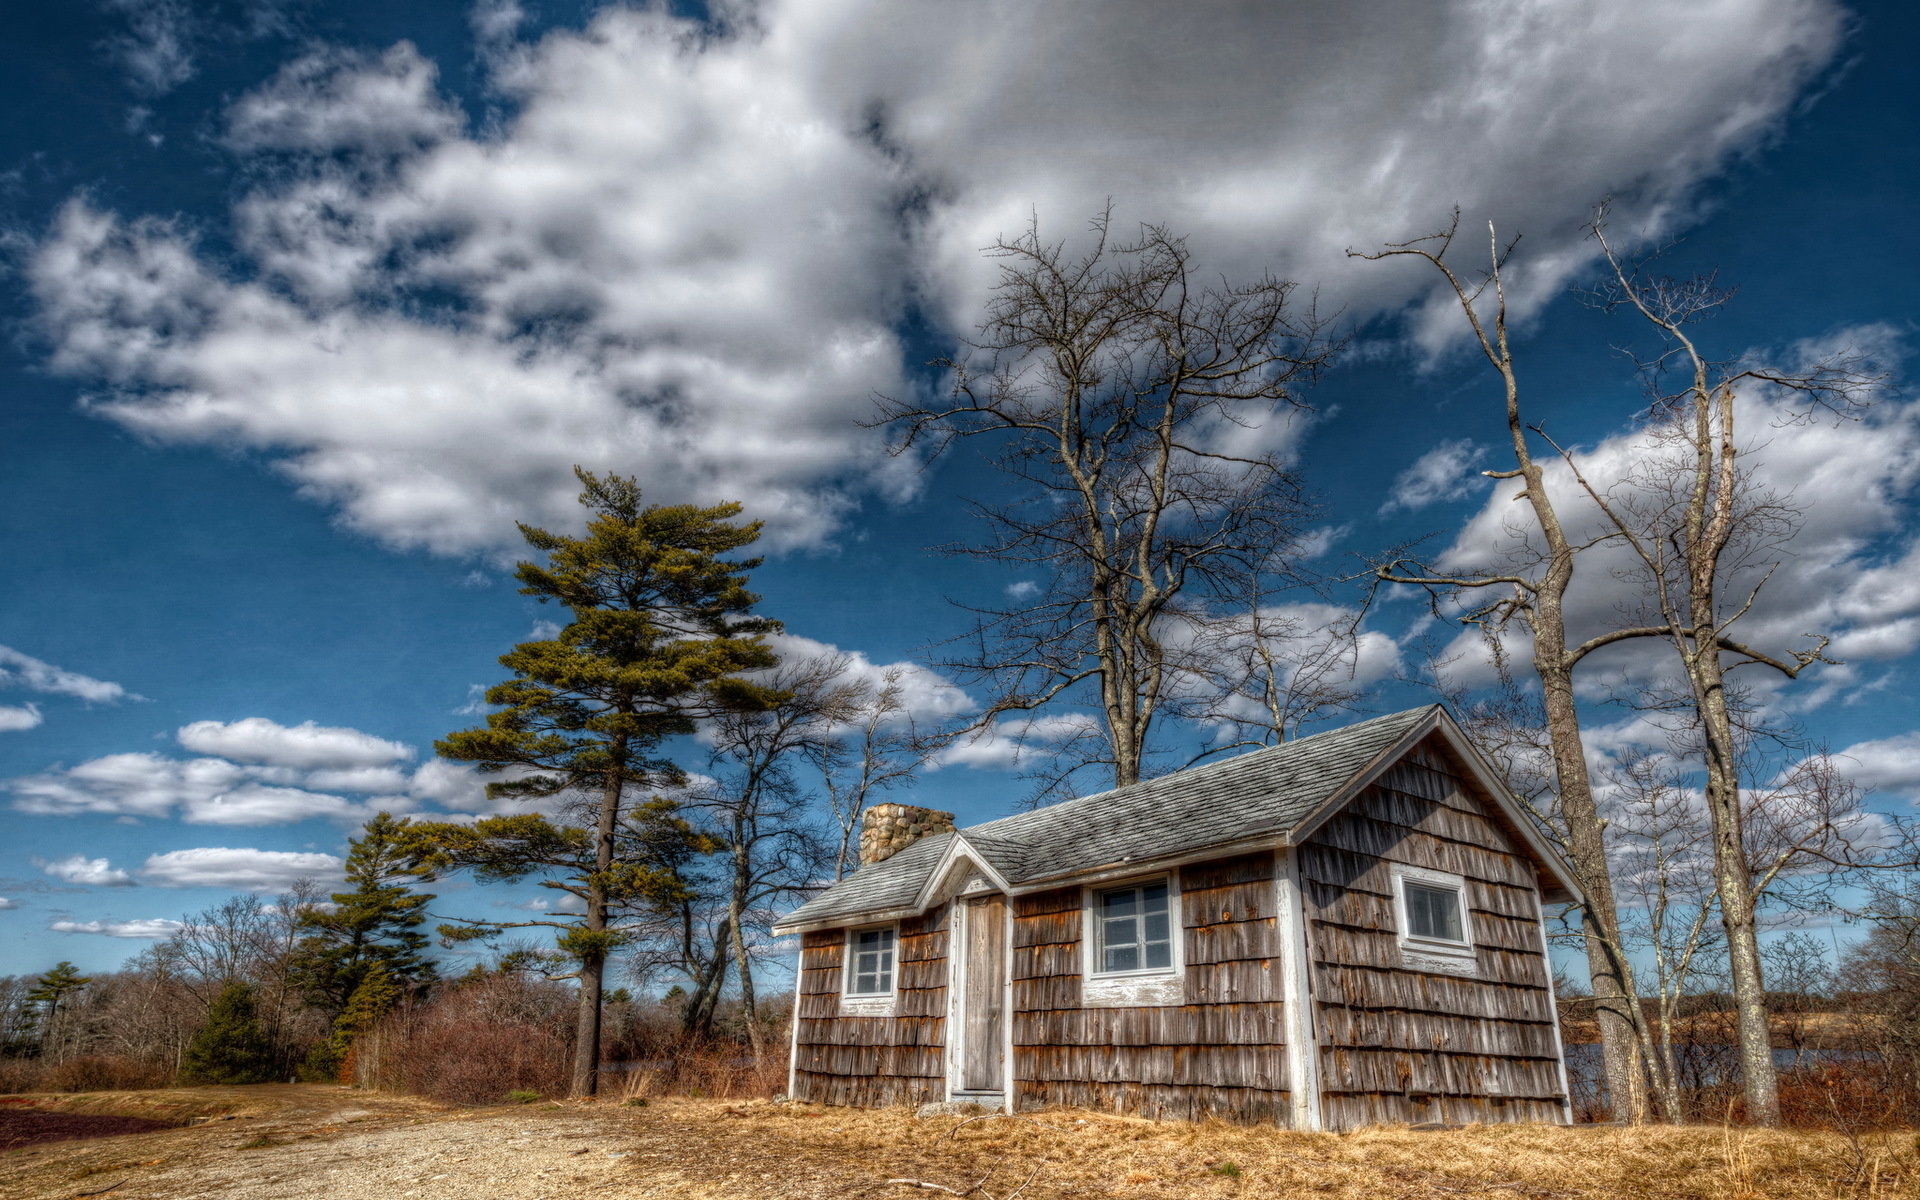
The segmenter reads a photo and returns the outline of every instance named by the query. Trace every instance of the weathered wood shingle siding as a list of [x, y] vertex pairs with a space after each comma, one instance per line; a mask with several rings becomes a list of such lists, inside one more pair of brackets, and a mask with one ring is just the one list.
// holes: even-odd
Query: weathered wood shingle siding
[[[1560, 1082], [1548, 969], [1539, 938], [1534, 869], [1443, 755], [1424, 746], [1393, 767], [1304, 843], [1297, 852], [1304, 896], [1325, 1125], [1336, 1130], [1379, 1122], [1559, 1120]], [[1407, 969], [1401, 960], [1391, 871], [1393, 862], [1463, 875], [1476, 968], [1472, 978]]]
[[923, 917], [900, 922], [896, 953], [896, 998], [893, 1016], [841, 1016], [838, 1008], [844, 979], [845, 929], [804, 934], [795, 1045], [794, 1093], [797, 1100], [866, 1107], [938, 1101], [946, 1095], [944, 1054], [948, 969], [948, 905], [942, 905]]
[[1283, 993], [1273, 854], [1262, 853], [1186, 867], [1180, 871], [1185, 1003], [1174, 1006], [1083, 1009], [1081, 991], [1082, 888], [1070, 887], [1015, 898], [1012, 945], [1014, 1103], [1020, 1109], [1069, 1104], [1156, 1118], [1220, 1117], [1241, 1122], [1285, 1122], [1289, 1112]]

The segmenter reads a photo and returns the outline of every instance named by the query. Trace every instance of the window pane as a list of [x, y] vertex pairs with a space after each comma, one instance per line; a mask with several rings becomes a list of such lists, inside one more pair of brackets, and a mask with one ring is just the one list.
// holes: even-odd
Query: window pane
[[1458, 891], [1408, 882], [1404, 884], [1408, 912], [1409, 932], [1414, 936], [1458, 942], [1463, 942]]
[[1097, 924], [1100, 971], [1107, 972], [1168, 969], [1172, 966], [1171, 942], [1172, 930], [1169, 911], [1170, 889], [1166, 882], [1101, 892], [1098, 904], [1100, 919]]
[[895, 932], [890, 928], [855, 931], [851, 939], [851, 975], [849, 994], [885, 994], [892, 990]]

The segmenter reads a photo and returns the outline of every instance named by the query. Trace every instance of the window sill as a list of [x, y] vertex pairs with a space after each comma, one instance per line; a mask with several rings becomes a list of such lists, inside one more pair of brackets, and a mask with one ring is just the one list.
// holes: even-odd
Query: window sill
[[1087, 1008], [1168, 1006], [1184, 1004], [1184, 977], [1182, 971], [1161, 971], [1085, 976], [1082, 981], [1082, 1006]]
[[1473, 946], [1455, 943], [1418, 941], [1413, 939], [1401, 939], [1400, 946], [1402, 962], [1406, 969], [1471, 977], [1477, 975], [1477, 954]]
[[839, 1016], [893, 1016], [895, 997], [893, 993], [869, 995], [842, 995], [839, 1004]]

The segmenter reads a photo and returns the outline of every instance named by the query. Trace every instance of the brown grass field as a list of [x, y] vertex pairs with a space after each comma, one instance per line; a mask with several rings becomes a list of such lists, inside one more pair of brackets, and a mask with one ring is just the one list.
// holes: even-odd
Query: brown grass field
[[750, 1101], [657, 1099], [640, 1108], [612, 1101], [470, 1108], [323, 1086], [265, 1086], [21, 1098], [8, 1104], [50, 1111], [142, 1116], [202, 1123], [140, 1134], [34, 1145], [0, 1154], [0, 1194], [9, 1200], [200, 1199], [560, 1200], [564, 1197], [737, 1197], [842, 1200], [968, 1195], [986, 1200], [1114, 1197], [1541, 1198], [1727, 1198], [1731, 1200], [1920, 1196], [1920, 1148], [1912, 1131], [1863, 1135], [1735, 1129], [1508, 1126], [1425, 1131], [1383, 1127], [1336, 1136], [1210, 1124], [1152, 1122], [1068, 1109], [1019, 1118], [916, 1118], [906, 1110], [864, 1111]]

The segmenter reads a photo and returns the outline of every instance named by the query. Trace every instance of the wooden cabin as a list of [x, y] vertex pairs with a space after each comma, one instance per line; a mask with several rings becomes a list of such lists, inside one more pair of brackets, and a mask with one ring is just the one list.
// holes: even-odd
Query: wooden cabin
[[862, 867], [778, 922], [774, 932], [802, 936], [789, 1094], [800, 1100], [861, 1107], [966, 1100], [1011, 1112], [1065, 1104], [1150, 1117], [1221, 1118], [1333, 1131], [1377, 1123], [1568, 1121], [1567, 1085], [1541, 908], [1577, 899], [1570, 869], [1530, 824], [1515, 797], [1441, 706], [1389, 715], [1124, 788], [957, 830], [950, 815], [902, 805], [875, 806], [862, 825]]

